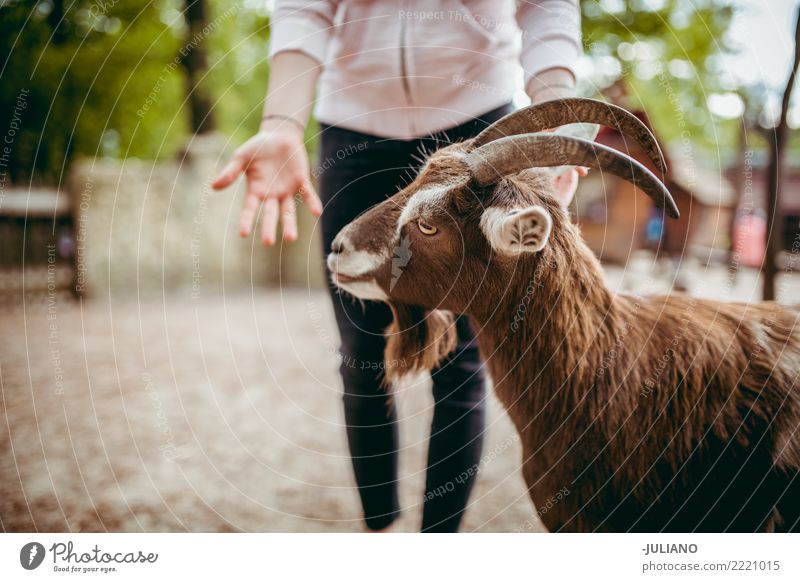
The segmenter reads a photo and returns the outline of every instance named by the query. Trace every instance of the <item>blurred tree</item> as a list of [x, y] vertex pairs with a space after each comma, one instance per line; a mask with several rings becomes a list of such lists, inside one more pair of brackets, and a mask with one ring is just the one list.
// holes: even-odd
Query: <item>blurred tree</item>
[[737, 131], [736, 121], [715, 118], [709, 110], [709, 97], [718, 94], [728, 95], [737, 89], [734, 82], [721, 73], [719, 55], [732, 50], [725, 36], [733, 15], [733, 0], [583, 0], [582, 7], [585, 52], [597, 64], [589, 75], [590, 91], [602, 91], [618, 82], [624, 83], [630, 107], [646, 111], [659, 135], [664, 141], [677, 141], [716, 147], [718, 143], [730, 143]]
[[[11, 151], [11, 179], [60, 181], [69, 162], [75, 155], [156, 158], [170, 157], [181, 147], [190, 131], [208, 129], [203, 123], [213, 113], [215, 127], [240, 142], [258, 126], [267, 78], [268, 9], [262, 0], [59, 0], [0, 0], [0, 131], [9, 126], [19, 91], [30, 90], [29, 107], [25, 110]], [[736, 90], [718, 71], [718, 53], [728, 50], [724, 32], [733, 14], [729, 0], [587, 0], [582, 2], [584, 34], [587, 52], [598, 64], [590, 80], [600, 90], [622, 78], [635, 105], [643, 104], [664, 139], [681, 139], [686, 130], [694, 141], [731, 143], [727, 131], [735, 132], [735, 122], [714, 124], [706, 101], [711, 94]]]
[[206, 80], [212, 90], [216, 129], [231, 137], [232, 142], [240, 143], [257, 131], [261, 119], [263, 102], [266, 92], [269, 69], [268, 62], [269, 21], [267, 3], [260, 0], [210, 0], [215, 18], [219, 24], [218, 32], [210, 36], [208, 46], [209, 65]]
[[789, 75], [782, 97], [780, 114], [773, 132], [769, 140], [769, 160], [767, 168], [767, 222], [766, 251], [763, 269], [763, 300], [775, 300], [775, 280], [777, 272], [777, 256], [781, 248], [782, 224], [777, 220], [780, 207], [779, 200], [784, 180], [783, 180], [785, 152], [789, 136], [788, 125], [788, 114], [792, 93], [800, 64], [800, 10], [798, 10], [795, 28], [794, 49], [794, 56]]
[[[17, 181], [34, 177], [39, 180], [58, 181], [71, 157], [77, 154], [115, 156], [129, 151], [134, 155], [147, 154], [146, 148], [129, 150], [139, 121], [136, 112], [161, 74], [162, 62], [170, 59], [178, 46], [179, 34], [161, 19], [167, 3], [143, 3], [132, 0], [109, 0], [105, 2], [78, 1], [66, 4], [51, 0], [35, 2], [10, 0], [0, 7], [0, 49], [3, 67], [0, 71], [3, 89], [0, 98], [0, 128], [7, 126], [8, 104], [14, 102], [18, 90], [27, 89], [31, 92], [30, 105], [22, 117], [21, 128], [12, 147], [11, 177]], [[161, 100], [175, 103], [177, 92], [167, 83], [162, 89]]]
[[[206, 0], [208, 11], [203, 25], [190, 31], [183, 13], [187, 0], [155, 0], [147, 3], [136, 0], [0, 0], [0, 134], [5, 135], [12, 123], [20, 92], [27, 92], [27, 107], [20, 114], [5, 168], [13, 181], [37, 180], [58, 183], [63, 177], [69, 162], [76, 155], [120, 157], [162, 158], [173, 155], [183, 144], [193, 124], [188, 94], [206, 95], [207, 112], [213, 109], [221, 130], [243, 134], [257, 127], [258, 111], [264, 95], [267, 74], [266, 49], [268, 38], [268, 18], [265, 7], [232, 0]], [[201, 44], [208, 54], [208, 73], [188, 81], [183, 63]]]
[[207, 71], [206, 45], [202, 42], [204, 31], [208, 26], [206, 0], [185, 0], [186, 6], [184, 12], [189, 38], [182, 53], [182, 58], [181, 62], [186, 71], [188, 96], [190, 107], [190, 128], [194, 134], [206, 133], [214, 128], [213, 113], [209, 97], [205, 86], [201, 85], [200, 81]]

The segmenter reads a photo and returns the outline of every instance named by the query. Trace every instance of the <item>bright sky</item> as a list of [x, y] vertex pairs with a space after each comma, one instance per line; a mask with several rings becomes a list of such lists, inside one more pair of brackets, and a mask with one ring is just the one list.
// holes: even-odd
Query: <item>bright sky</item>
[[730, 71], [747, 84], [761, 81], [776, 89], [784, 87], [793, 55], [793, 38], [798, 0], [737, 0], [738, 9], [730, 32], [731, 38], [743, 48], [740, 53], [727, 59], [727, 64]]
[[[779, 113], [781, 96], [789, 73], [794, 51], [794, 34], [799, 0], [736, 0], [737, 9], [729, 34], [731, 40], [740, 50], [723, 60], [726, 73], [743, 85], [764, 84], [773, 92], [766, 103], [765, 112], [767, 119], [774, 119]], [[730, 93], [709, 96], [709, 106], [713, 112], [724, 117], [738, 117], [742, 111], [742, 101], [736, 96]], [[800, 127], [800, 98], [794, 94], [788, 119], [790, 127]]]

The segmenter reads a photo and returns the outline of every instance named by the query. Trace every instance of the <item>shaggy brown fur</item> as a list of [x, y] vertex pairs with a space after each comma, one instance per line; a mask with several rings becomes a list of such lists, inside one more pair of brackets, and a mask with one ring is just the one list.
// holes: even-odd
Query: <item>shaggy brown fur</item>
[[[438, 225], [437, 237], [423, 238], [410, 223], [403, 233], [411, 238], [412, 260], [391, 291], [388, 284], [388, 265], [369, 274], [390, 298], [396, 318], [388, 345], [387, 359], [412, 361], [413, 365], [393, 370], [400, 374], [415, 368], [431, 368], [452, 346], [451, 319], [442, 317], [441, 309], [470, 314], [495, 389], [523, 439], [523, 472], [534, 504], [541, 505], [565, 487], [570, 493], [541, 517], [550, 531], [796, 531], [800, 526], [800, 388], [796, 386], [800, 372], [800, 310], [772, 303], [754, 305], [708, 301], [682, 295], [641, 297], [611, 293], [605, 286], [599, 262], [581, 240], [579, 232], [549, 190], [550, 174], [541, 170], [527, 171], [484, 191], [470, 186], [453, 152], [464, 146], [455, 146], [435, 153], [421, 175], [409, 188], [359, 218], [348, 229], [356, 247], [370, 231], [369, 245], [392, 249], [399, 212], [421, 187], [444, 183], [452, 190], [446, 201], [419, 210], [426, 223]], [[549, 242], [541, 252], [512, 258], [494, 253], [477, 225], [485, 207], [519, 208], [533, 205], [545, 207], [554, 221]]]
[[439, 310], [426, 310], [420, 307], [401, 304], [389, 304], [394, 318], [392, 323], [386, 330], [385, 360], [402, 362], [404, 370], [400, 372], [396, 371], [397, 366], [387, 367], [386, 381], [389, 385], [402, 374], [421, 371], [430, 371], [455, 348], [457, 340], [455, 329], [455, 319], [451, 312]]

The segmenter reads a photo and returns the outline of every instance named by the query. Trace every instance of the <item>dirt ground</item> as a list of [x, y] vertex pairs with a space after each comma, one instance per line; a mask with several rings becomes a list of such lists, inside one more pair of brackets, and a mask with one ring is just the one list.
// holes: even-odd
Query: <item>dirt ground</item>
[[[58, 297], [53, 305], [34, 298], [0, 313], [0, 381], [2, 385], [2, 414], [0, 418], [0, 526], [3, 531], [362, 531], [359, 505], [346, 448], [335, 345], [336, 332], [327, 296], [321, 292], [293, 291], [262, 291], [194, 300], [178, 294], [165, 300], [78, 303]], [[469, 531], [510, 531], [525, 527], [533, 512], [518, 471], [519, 450], [514, 430], [492, 396], [484, 462], [462, 530]], [[402, 422], [401, 499], [404, 512], [398, 531], [416, 531], [421, 518], [427, 434], [432, 412], [429, 381], [422, 378], [396, 392]]]
[[[327, 297], [319, 291], [261, 290], [193, 299], [189, 293], [171, 295], [166, 299], [74, 302], [68, 298], [29, 298], [23, 303], [0, 307], [0, 528], [5, 531], [362, 531], [358, 500], [347, 455], [335, 351], [336, 333]], [[463, 531], [540, 531], [518, 470], [519, 446], [509, 421], [491, 394], [487, 441], [478, 481], [462, 527]], [[424, 464], [432, 401], [428, 380], [421, 378], [396, 390], [401, 419], [401, 500], [404, 512], [398, 531], [416, 531], [419, 526], [424, 485]], [[754, 275], [745, 273], [729, 286], [725, 269], [690, 276], [699, 295], [750, 300], [759, 289]], [[609, 280], [618, 288], [636, 291], [644, 277], [635, 264], [625, 270], [609, 269]], [[800, 300], [797, 277], [786, 288], [795, 301]]]

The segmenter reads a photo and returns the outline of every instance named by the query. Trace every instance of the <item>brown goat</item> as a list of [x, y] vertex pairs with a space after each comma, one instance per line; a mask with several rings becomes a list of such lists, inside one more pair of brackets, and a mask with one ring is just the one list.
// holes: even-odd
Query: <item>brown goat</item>
[[[357, 219], [338, 235], [328, 262], [335, 284], [359, 298], [389, 302], [396, 317], [388, 333], [387, 359], [406, 361], [389, 374], [432, 368], [453, 346], [452, 312], [470, 315], [495, 391], [517, 428], [523, 444], [523, 472], [532, 501], [541, 508], [559, 491], [568, 491], [541, 516], [549, 531], [742, 531], [796, 531], [800, 529], [800, 389], [796, 385], [800, 372], [800, 310], [772, 303], [754, 304], [716, 302], [680, 295], [640, 297], [609, 292], [599, 264], [553, 191], [553, 170], [542, 166], [590, 165], [632, 180], [673, 217], [678, 211], [655, 177], [631, 159], [588, 141], [551, 133], [521, 134], [578, 120], [613, 125], [639, 139], [658, 162], [658, 147], [621, 111], [584, 100], [567, 100], [513, 114], [471, 141], [451, 145], [432, 154], [413, 183]], [[393, 256], [399, 247], [412, 257], [407, 264]]]

